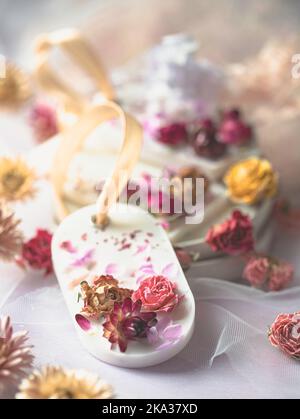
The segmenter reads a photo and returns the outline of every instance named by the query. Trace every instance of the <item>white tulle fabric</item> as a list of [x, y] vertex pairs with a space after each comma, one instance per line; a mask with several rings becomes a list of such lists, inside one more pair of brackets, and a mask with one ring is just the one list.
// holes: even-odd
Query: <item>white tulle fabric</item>
[[[265, 293], [246, 286], [215, 279], [200, 278], [201, 272], [198, 279], [192, 279], [191, 285], [196, 301], [196, 323], [194, 335], [188, 346], [175, 358], [159, 366], [137, 370], [122, 369], [105, 364], [96, 360], [84, 350], [78, 340], [55, 278], [44, 278], [37, 274], [28, 273], [6, 303], [0, 307], [0, 312], [10, 314], [17, 329], [24, 328], [28, 329], [36, 358], [35, 365], [56, 364], [74, 368], [83, 368], [97, 373], [114, 386], [118, 398], [273, 398], [299, 398], [300, 378], [300, 364], [270, 345], [267, 338], [268, 328], [278, 313], [300, 311], [300, 288], [297, 279], [291, 288], [278, 293]], [[294, 236], [288, 240], [277, 240], [278, 245], [274, 248], [274, 253], [288, 253], [293, 256], [292, 249], [296, 253], [298, 238]]]

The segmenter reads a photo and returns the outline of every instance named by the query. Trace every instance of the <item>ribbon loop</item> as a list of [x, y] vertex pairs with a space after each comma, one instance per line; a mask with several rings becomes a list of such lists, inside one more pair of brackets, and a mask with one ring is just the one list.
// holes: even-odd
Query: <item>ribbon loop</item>
[[99, 124], [117, 117], [121, 119], [123, 140], [122, 146], [115, 166], [112, 175], [107, 179], [96, 203], [96, 210], [95, 223], [99, 226], [103, 226], [107, 221], [107, 213], [112, 204], [116, 202], [127, 183], [138, 160], [141, 152], [143, 132], [141, 127], [137, 121], [131, 116], [124, 112], [121, 107], [114, 103], [109, 101], [100, 105], [96, 105], [87, 109], [73, 126], [61, 134], [63, 137], [59, 143], [57, 151], [54, 157], [51, 175], [51, 179], [54, 189], [57, 211], [60, 221], [69, 213], [63, 201], [63, 187], [66, 180], [67, 170], [73, 157], [81, 148], [86, 138]]
[[75, 63], [79, 65], [84, 72], [90, 76], [105, 98], [109, 100], [113, 99], [115, 95], [114, 90], [99, 59], [82, 36], [79, 31], [72, 29], [65, 29], [58, 31], [40, 35], [36, 41], [35, 49], [36, 55], [36, 67], [35, 74], [38, 81], [42, 88], [61, 100], [62, 102], [69, 111], [79, 114], [83, 111], [88, 104], [86, 98], [75, 90], [68, 86], [63, 81], [50, 66], [50, 55], [53, 48], [58, 47], [62, 49]]

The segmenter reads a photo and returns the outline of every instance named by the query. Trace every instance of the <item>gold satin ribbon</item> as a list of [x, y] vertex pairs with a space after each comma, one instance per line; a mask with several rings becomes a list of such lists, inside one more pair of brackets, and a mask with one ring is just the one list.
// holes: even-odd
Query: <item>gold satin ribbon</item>
[[77, 64], [81, 67], [84, 72], [90, 76], [98, 88], [106, 99], [111, 100], [116, 96], [113, 88], [99, 59], [82, 36], [80, 32], [74, 29], [65, 29], [47, 34], [40, 35], [36, 41], [35, 49], [36, 57], [36, 63], [35, 76], [42, 89], [43, 89], [60, 100], [68, 111], [77, 114], [81, 114], [88, 105], [88, 100], [84, 96], [65, 84], [51, 67], [50, 62], [50, 54], [55, 47], [59, 47]]
[[107, 223], [107, 214], [111, 205], [116, 202], [127, 183], [138, 160], [141, 152], [143, 132], [141, 127], [135, 119], [123, 111], [122, 108], [113, 102], [109, 101], [103, 104], [94, 106], [85, 111], [76, 123], [60, 135], [63, 137], [60, 142], [54, 158], [51, 173], [51, 179], [54, 189], [57, 213], [60, 221], [69, 214], [63, 200], [63, 189], [66, 179], [68, 168], [73, 157], [81, 148], [86, 138], [99, 124], [117, 117], [121, 119], [122, 127], [123, 142], [115, 167], [111, 176], [107, 179], [96, 203], [96, 212], [95, 222], [98, 226], [102, 226]]

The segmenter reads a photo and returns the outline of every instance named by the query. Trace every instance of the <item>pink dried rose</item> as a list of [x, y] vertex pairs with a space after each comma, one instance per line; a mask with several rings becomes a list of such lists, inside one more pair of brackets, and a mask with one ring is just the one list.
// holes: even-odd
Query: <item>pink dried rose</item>
[[252, 129], [248, 124], [244, 122], [239, 111], [237, 110], [233, 110], [224, 114], [224, 115], [218, 131], [218, 139], [221, 143], [228, 144], [241, 145], [249, 141], [252, 137]]
[[164, 126], [158, 129], [156, 136], [157, 141], [164, 144], [171, 146], [176, 146], [186, 142], [188, 138], [188, 133], [185, 124], [181, 123], [171, 123], [170, 125]]
[[245, 279], [249, 281], [251, 285], [257, 287], [261, 287], [264, 285], [271, 291], [278, 291], [286, 287], [291, 281], [293, 277], [294, 271], [293, 267], [290, 263], [282, 261], [262, 255], [252, 255], [248, 261], [244, 269], [243, 276]]
[[300, 312], [297, 312], [293, 314], [282, 314], [278, 315], [274, 322], [269, 330], [269, 340], [272, 345], [279, 348], [288, 355], [300, 360]]
[[51, 106], [47, 104], [43, 103], [38, 103], [33, 106], [30, 113], [29, 120], [30, 124], [34, 132], [34, 134], [38, 142], [42, 142], [48, 139], [57, 134], [59, 130], [58, 126], [57, 117], [55, 109]]
[[180, 298], [177, 292], [177, 288], [175, 284], [168, 280], [165, 276], [161, 275], [155, 275], [145, 279], [141, 281], [139, 288], [133, 293], [132, 297], [133, 301], [141, 300], [142, 306], [142, 310], [150, 312], [170, 312], [176, 307], [180, 300]]
[[231, 218], [221, 224], [211, 227], [206, 236], [206, 242], [214, 252], [221, 251], [230, 255], [238, 255], [246, 253], [253, 250], [254, 246], [253, 229], [251, 219], [240, 211], [237, 210], [232, 213]]
[[293, 266], [289, 263], [281, 261], [280, 262], [272, 264], [269, 281], [268, 286], [271, 291], [278, 291], [284, 288], [290, 283], [293, 278], [294, 272]]
[[268, 258], [263, 256], [262, 257], [252, 256], [248, 261], [244, 269], [243, 276], [245, 279], [249, 281], [252, 286], [257, 287], [262, 286], [266, 281], [268, 277], [270, 266]]

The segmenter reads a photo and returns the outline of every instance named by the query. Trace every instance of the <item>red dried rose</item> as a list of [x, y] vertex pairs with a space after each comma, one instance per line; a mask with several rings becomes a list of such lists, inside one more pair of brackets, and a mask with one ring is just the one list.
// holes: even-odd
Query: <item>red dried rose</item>
[[248, 124], [244, 122], [239, 111], [237, 110], [233, 110], [224, 114], [224, 115], [218, 131], [218, 140], [225, 144], [234, 144], [239, 145], [243, 144], [248, 141], [252, 138], [252, 128]]
[[47, 275], [53, 272], [52, 257], [51, 250], [52, 234], [47, 231], [48, 230], [38, 229], [36, 235], [31, 239], [23, 244], [22, 253], [22, 260], [27, 264], [34, 269], [41, 270], [45, 270], [45, 274]]
[[231, 255], [237, 255], [246, 253], [253, 250], [254, 246], [253, 229], [252, 223], [248, 215], [244, 215], [241, 211], [237, 210], [232, 213], [232, 217], [223, 223], [212, 227], [208, 232], [206, 236], [206, 243], [210, 246], [213, 251], [221, 251]]
[[269, 340], [272, 345], [279, 348], [287, 354], [297, 359], [300, 359], [300, 311], [293, 314], [279, 314], [270, 328], [269, 333]]
[[220, 158], [224, 156], [227, 150], [227, 146], [224, 144], [217, 141], [216, 131], [216, 127], [212, 119], [206, 118], [201, 121], [198, 131], [195, 133], [192, 145], [195, 152], [198, 156], [210, 159], [216, 159]]
[[132, 297], [133, 301], [141, 300], [143, 311], [164, 312], [170, 312], [176, 307], [180, 300], [179, 296], [176, 289], [176, 285], [170, 281], [165, 277], [161, 275], [157, 275], [144, 279], [140, 284], [139, 288], [133, 293]]
[[181, 123], [173, 123], [169, 125], [159, 128], [159, 129], [157, 133], [157, 137], [156, 137], [158, 141], [164, 144], [172, 146], [176, 146], [183, 143], [187, 141], [188, 135], [187, 130], [185, 125]]

